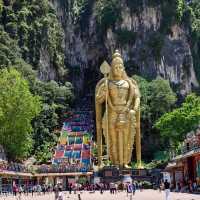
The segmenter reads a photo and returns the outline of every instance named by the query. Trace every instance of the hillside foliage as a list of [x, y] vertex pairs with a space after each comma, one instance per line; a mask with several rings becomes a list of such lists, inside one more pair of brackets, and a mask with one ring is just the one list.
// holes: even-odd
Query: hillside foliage
[[40, 113], [41, 109], [41, 105], [40, 96], [31, 94], [29, 88], [28, 81], [23, 78], [15, 69], [5, 69], [0, 71], [0, 92], [1, 90], [0, 97], [0, 143], [4, 148], [9, 159], [15, 160], [19, 160], [27, 157], [31, 151], [33, 145], [32, 134], [33, 130], [31, 124], [32, 119], [36, 117]]
[[[10, 148], [7, 144], [2, 143], [5, 150], [8, 154], [8, 159], [16, 158], [18, 159], [27, 158], [30, 154], [42, 157], [45, 160], [49, 159], [53, 151], [49, 151], [55, 144], [57, 140], [57, 136], [55, 133], [62, 123], [62, 115], [68, 110], [73, 98], [72, 90], [72, 86], [63, 76], [67, 70], [64, 64], [64, 52], [62, 44], [64, 37], [62, 28], [57, 18], [55, 11], [47, 0], [17, 0], [13, 1], [0, 1], [0, 68], [3, 73], [6, 68], [15, 69], [22, 75], [22, 79], [26, 79], [28, 89], [34, 96], [40, 96], [40, 101], [41, 103], [39, 116], [30, 117], [31, 126], [28, 122], [26, 129], [23, 130], [25, 135], [24, 139], [27, 139], [27, 147], [20, 143], [16, 147], [14, 144], [11, 151]], [[55, 70], [59, 79], [59, 82], [53, 81], [43, 81], [38, 79], [38, 70], [42, 67], [40, 62], [42, 52], [48, 52], [50, 60], [50, 64]], [[23, 155], [14, 151], [14, 148], [19, 148], [20, 153], [20, 147], [25, 149]], [[49, 148], [48, 153], [40, 150], [45, 149], [45, 145]], [[8, 121], [6, 125], [12, 127], [12, 121]], [[26, 104], [26, 99], [22, 102]], [[42, 162], [42, 158], [38, 161]]]

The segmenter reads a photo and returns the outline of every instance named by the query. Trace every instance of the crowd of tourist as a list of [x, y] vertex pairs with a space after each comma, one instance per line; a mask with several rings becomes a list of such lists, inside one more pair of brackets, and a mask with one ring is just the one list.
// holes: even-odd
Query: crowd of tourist
[[21, 185], [13, 184], [12, 191], [14, 196], [17, 196], [17, 194], [22, 195], [22, 194], [26, 195], [30, 195], [31, 193], [32, 197], [34, 195], [43, 195], [41, 194], [46, 195], [44, 194], [49, 193], [54, 191], [54, 187], [50, 184], [46, 185], [47, 184], [41, 184], [43, 185], [40, 184], [28, 186], [29, 185]]
[[[13, 182], [12, 190], [12, 194], [15, 196], [22, 196], [20, 195], [29, 196], [33, 195], [31, 196], [43, 195], [53, 193], [55, 194], [55, 200], [63, 200], [64, 194], [64, 193], [69, 195], [72, 194], [77, 194], [79, 198], [81, 194], [81, 193], [85, 191], [89, 192], [90, 193], [100, 192], [100, 194], [102, 194], [106, 191], [110, 191], [110, 194], [115, 195], [119, 193], [117, 192], [126, 192], [128, 196], [129, 194], [134, 195], [137, 190], [141, 191], [141, 193], [144, 189], [144, 187], [143, 182], [141, 182], [133, 181], [132, 183], [128, 182], [127, 183], [119, 182], [101, 183], [91, 184], [87, 182], [83, 184], [77, 183], [69, 183], [67, 186], [67, 193], [63, 191], [63, 187], [61, 183], [59, 183], [54, 186], [50, 184], [49, 185], [45, 184], [39, 184], [30, 186], [24, 185], [18, 185], [14, 183]], [[160, 191], [163, 190], [165, 195], [165, 200], [168, 200], [170, 197], [170, 191], [174, 191], [172, 189], [173, 185], [171, 185], [166, 179], [164, 183], [163, 181], [160, 186]], [[180, 190], [176, 192], [181, 192], [181, 190]]]
[[183, 181], [177, 182], [178, 183], [174, 186], [173, 184], [172, 186], [172, 190], [176, 192], [186, 192], [193, 193], [200, 192], [200, 178], [196, 178], [198, 179], [195, 181], [188, 180], [188, 182], [187, 183], [181, 182]]
[[[71, 184], [73, 183], [68, 184], [67, 188], [68, 194], [80, 194], [80, 192], [87, 191], [91, 193], [96, 193], [94, 192], [98, 191], [102, 194], [106, 191], [110, 191], [111, 194], [117, 194], [117, 192], [121, 191], [125, 191], [128, 193], [132, 193], [134, 194], [136, 190], [138, 190], [142, 191], [143, 187], [142, 188], [142, 184], [138, 184], [137, 182], [129, 183], [121, 183], [123, 182], [117, 183], [112, 182], [108, 183], [105, 183], [91, 184], [88, 182], [84, 183], [86, 184], [75, 183]], [[43, 195], [54, 192], [55, 194], [55, 200], [62, 200], [63, 194], [62, 195], [63, 189], [62, 185], [63, 184], [59, 183], [54, 186], [50, 184], [40, 184], [28, 186], [26, 185], [17, 185], [14, 181], [12, 188], [12, 194], [15, 196], [19, 196], [23, 195], [27, 196], [32, 195], [32, 196]]]

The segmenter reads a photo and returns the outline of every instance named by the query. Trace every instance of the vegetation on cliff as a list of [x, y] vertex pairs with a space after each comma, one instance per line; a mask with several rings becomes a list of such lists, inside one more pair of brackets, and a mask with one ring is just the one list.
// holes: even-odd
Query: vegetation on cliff
[[34, 69], [37, 69], [40, 63], [41, 52], [44, 48], [48, 51], [51, 62], [54, 67], [60, 74], [64, 68], [64, 55], [62, 45], [63, 36], [63, 32], [61, 27], [58, 21], [54, 10], [50, 7], [49, 1], [45, 0], [34, 0], [30, 1], [20, 0], [14, 1], [4, 1], [4, 2], [1, 14], [0, 23], [11, 38], [16, 41], [22, 58], [29, 64], [33, 65]]
[[[45, 0], [34, 0], [26, 1], [17, 0], [15, 1], [0, 1], [0, 65], [1, 73], [5, 73], [4, 68], [14, 68], [21, 73], [17, 75], [27, 80], [27, 91], [31, 92], [33, 95], [40, 96], [41, 110], [38, 116], [30, 114], [24, 122], [26, 127], [19, 138], [24, 138], [20, 143], [15, 138], [15, 133], [17, 136], [18, 130], [11, 132], [9, 138], [16, 142], [12, 147], [7, 143], [1, 141], [7, 153], [9, 159], [22, 159], [27, 158], [30, 154], [35, 155], [40, 157], [40, 162], [47, 161], [51, 156], [51, 150], [56, 142], [56, 136], [55, 131], [61, 126], [62, 116], [68, 109], [73, 97], [72, 92], [72, 85], [68, 82], [65, 83], [63, 76], [66, 69], [64, 66], [64, 53], [62, 45], [63, 37], [63, 32], [54, 10], [50, 5], [49, 1]], [[38, 74], [38, 69], [42, 67], [40, 61], [43, 51], [47, 52], [50, 59], [50, 63], [57, 73], [58, 82], [52, 81], [45, 82], [37, 78]], [[12, 122], [12, 120], [8, 120], [7, 123], [8, 131], [12, 128], [16, 128]], [[27, 97], [25, 96], [21, 106], [26, 106]], [[21, 95], [20, 91], [16, 89], [14, 95]], [[0, 80], [0, 82], [4, 80], [3, 75]], [[3, 93], [1, 93], [0, 98], [3, 98]], [[19, 126], [20, 122], [16, 120]], [[44, 147], [47, 145], [48, 149]], [[32, 146], [34, 148], [28, 148]]]

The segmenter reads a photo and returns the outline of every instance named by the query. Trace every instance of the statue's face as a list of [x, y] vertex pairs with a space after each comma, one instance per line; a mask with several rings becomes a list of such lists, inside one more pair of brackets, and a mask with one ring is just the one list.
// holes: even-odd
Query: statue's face
[[124, 71], [124, 67], [122, 63], [120, 62], [113, 62], [112, 65], [112, 73], [115, 78], [122, 78]]

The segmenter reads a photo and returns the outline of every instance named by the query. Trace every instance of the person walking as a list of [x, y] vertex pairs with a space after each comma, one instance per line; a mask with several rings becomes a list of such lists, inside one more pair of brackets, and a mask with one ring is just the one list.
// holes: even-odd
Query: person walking
[[133, 185], [130, 183], [128, 183], [127, 188], [127, 193], [132, 193], [133, 191]]
[[100, 183], [100, 193], [103, 194], [104, 190], [104, 184], [102, 183]]
[[127, 197], [130, 197], [130, 200], [132, 200], [133, 194], [133, 187], [132, 183], [128, 183], [127, 186]]
[[165, 200], [169, 200], [170, 196], [170, 184], [167, 179], [166, 179], [164, 183], [165, 195]]
[[162, 180], [159, 186], [159, 191], [160, 193], [163, 189], [164, 191], [164, 184]]
[[18, 188], [16, 184], [14, 182], [13, 187], [13, 195], [16, 196], [17, 196]]
[[57, 184], [56, 184], [54, 188], [55, 200], [57, 200], [59, 196], [59, 188]]
[[58, 195], [58, 200], [64, 200], [63, 194], [61, 190]]
[[132, 191], [133, 195], [135, 195], [136, 187], [135, 181], [134, 183], [133, 181], [132, 187]]
[[23, 189], [21, 185], [19, 187], [19, 193], [20, 197], [23, 191]]
[[72, 192], [72, 183], [70, 183], [68, 188], [69, 190], [69, 194], [73, 193]]
[[118, 188], [118, 184], [116, 182], [114, 189], [115, 194], [117, 194]]
[[112, 181], [110, 184], [110, 193], [113, 194], [114, 194], [115, 189], [115, 185]]

